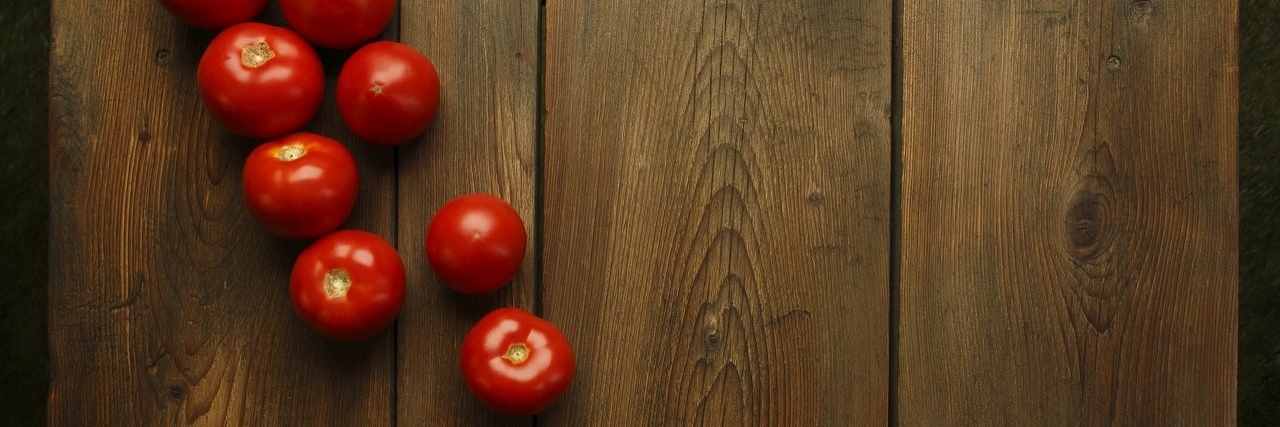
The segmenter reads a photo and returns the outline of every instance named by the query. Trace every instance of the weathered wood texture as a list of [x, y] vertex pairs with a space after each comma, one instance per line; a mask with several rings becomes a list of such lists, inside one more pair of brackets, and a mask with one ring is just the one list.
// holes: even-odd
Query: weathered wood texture
[[[256, 141], [230, 136], [203, 110], [195, 84], [195, 65], [214, 33], [184, 28], [153, 1], [54, 0], [50, 87], [50, 424], [72, 426], [195, 425], [762, 425], [885, 426], [893, 415], [902, 426], [1037, 425], [1232, 425], [1235, 414], [1237, 209], [1236, 204], [1236, 1], [1048, 0], [901, 2], [900, 158], [892, 144], [893, 2], [868, 0], [740, 1], [527, 1], [498, 2], [402, 0], [400, 17], [384, 35], [418, 48], [434, 60], [444, 84], [439, 115], [424, 137], [394, 149], [364, 145], [343, 126], [332, 101], [333, 81], [350, 51], [321, 51], [330, 80], [325, 107], [308, 129], [346, 142], [361, 164], [361, 196], [347, 227], [373, 231], [396, 243], [408, 269], [408, 299], [394, 329], [362, 343], [330, 343], [298, 320], [287, 294], [288, 269], [307, 242], [282, 241], [265, 233], [243, 208], [239, 168]], [[457, 368], [457, 346], [474, 321], [501, 305], [534, 309], [565, 330], [578, 355], [577, 381], [560, 403], [535, 419], [496, 417], [468, 396]], [[424, 259], [423, 237], [432, 214], [449, 199], [471, 191], [497, 194], [518, 208], [531, 236], [525, 263], [511, 286], [488, 296], [464, 297], [441, 286]], [[898, 249], [896, 306], [890, 306], [895, 242]], [[283, 24], [274, 8], [259, 20]]]
[[1237, 234], [1236, 183], [1237, 1], [962, 1], [904, 2], [900, 371], [897, 408], [902, 426], [1047, 425], [1109, 426], [1113, 425], [1234, 426], [1235, 408]]
[[580, 369], [574, 386], [560, 403], [538, 419], [539, 426], [634, 425], [881, 425], [887, 424], [889, 213], [890, 195], [891, 3], [883, 1], [675, 1], [658, 7], [634, 0], [604, 2], [564, 0], [546, 4], [546, 49], [542, 285], [544, 315], [564, 328], [577, 353]]
[[[535, 304], [536, 238], [535, 201], [539, 4], [534, 1], [502, 1], [494, 2], [401, 0], [401, 40], [426, 54], [438, 69], [442, 83], [441, 103], [436, 117], [426, 136], [399, 147], [398, 235], [400, 252], [406, 261], [409, 286], [405, 308], [399, 319], [397, 409], [400, 425], [527, 425], [530, 420], [495, 416], [472, 398], [463, 383], [458, 364], [458, 351], [465, 334], [473, 324], [490, 311], [506, 305], [532, 310]], [[456, 196], [476, 192], [490, 193], [512, 203], [524, 221], [529, 238], [525, 261], [513, 282], [495, 294], [475, 297], [458, 294], [440, 283], [425, 259], [424, 237], [429, 220], [442, 205]]]
[[[49, 403], [49, 424], [72, 426], [207, 425], [389, 425], [393, 381], [395, 375], [391, 333], [354, 345], [333, 343], [314, 333], [294, 315], [287, 292], [289, 268], [305, 244], [273, 238], [255, 223], [242, 203], [239, 169], [255, 141], [230, 136], [203, 110], [195, 84], [195, 67], [213, 33], [186, 29], [154, 2], [54, 1], [51, 64], [51, 160], [50, 349], [52, 381]], [[366, 149], [345, 131], [330, 101], [310, 130], [339, 138], [351, 146], [361, 168], [361, 196], [348, 226], [391, 236], [394, 169], [390, 152]], [[330, 91], [338, 65], [327, 55]], [[279, 25], [277, 10], [263, 18]]]

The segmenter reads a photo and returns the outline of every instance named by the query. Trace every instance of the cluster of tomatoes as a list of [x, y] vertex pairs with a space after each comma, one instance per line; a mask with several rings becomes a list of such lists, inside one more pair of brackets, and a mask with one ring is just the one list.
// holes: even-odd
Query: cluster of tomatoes
[[[343, 144], [325, 136], [299, 131], [318, 113], [324, 94], [324, 70], [314, 48], [353, 49], [337, 77], [336, 101], [343, 121], [357, 137], [370, 144], [388, 146], [404, 144], [423, 134], [436, 114], [440, 89], [438, 73], [428, 58], [413, 47], [390, 41], [373, 41], [391, 21], [397, 0], [280, 0], [279, 5], [289, 28], [254, 22], [269, 0], [158, 0], [173, 16], [193, 27], [219, 31], [199, 60], [197, 78], [202, 100], [213, 117], [231, 133], [262, 141], [247, 157], [243, 170], [244, 201], [255, 219], [270, 233], [287, 239], [317, 239], [298, 256], [290, 276], [290, 296], [300, 318], [324, 336], [342, 341], [366, 339], [386, 329], [397, 317], [404, 302], [406, 277], [403, 259], [391, 244], [371, 232], [339, 229], [355, 207], [359, 182], [356, 160]], [[568, 389], [575, 372], [574, 358], [566, 338], [553, 324], [517, 308], [499, 308], [479, 320], [461, 342], [460, 367], [464, 379], [477, 399], [500, 414], [529, 415], [544, 411]], [[444, 284], [458, 292], [477, 294], [495, 291], [511, 281], [523, 260], [528, 236], [518, 212], [503, 200], [487, 194], [467, 194], [448, 202], [432, 217], [425, 237], [426, 259]]]

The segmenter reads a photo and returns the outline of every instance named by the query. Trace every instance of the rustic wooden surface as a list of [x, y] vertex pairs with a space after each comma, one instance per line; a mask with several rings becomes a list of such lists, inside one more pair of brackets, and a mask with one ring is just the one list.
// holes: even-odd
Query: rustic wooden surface
[[[195, 66], [214, 33], [185, 29], [154, 2], [101, 2], [55, 1], [51, 77], [51, 151], [50, 358], [52, 379], [49, 403], [50, 425], [388, 425], [396, 370], [391, 334], [353, 345], [333, 343], [312, 332], [294, 313], [287, 293], [289, 268], [305, 244], [272, 238], [252, 219], [241, 200], [240, 169], [254, 142], [229, 135], [203, 109], [195, 84]], [[392, 238], [394, 163], [389, 151], [365, 148], [342, 127], [331, 99], [308, 129], [338, 138], [351, 147], [361, 169], [360, 197], [348, 225]], [[324, 55], [331, 91], [341, 57]], [[277, 19], [278, 11], [267, 11], [263, 19]]]
[[[288, 268], [306, 243], [273, 239], [254, 222], [241, 202], [239, 168], [255, 141], [230, 136], [202, 109], [195, 86], [195, 65], [213, 33], [184, 28], [152, 1], [54, 0], [51, 65], [50, 425], [199, 425], [815, 425], [1225, 425], [1234, 424], [1236, 313], [1236, 2], [1019, 0], [1014, 2], [730, 1], [497, 2], [402, 0], [399, 17], [382, 37], [410, 44], [433, 58], [443, 82], [440, 112], [425, 136], [393, 150], [365, 145], [344, 128], [332, 103], [332, 81], [349, 51], [321, 51], [331, 83], [327, 104], [309, 129], [344, 141], [361, 164], [361, 198], [347, 227], [374, 231], [396, 244], [407, 263], [410, 290], [396, 326], [364, 343], [327, 342], [296, 318], [286, 294]], [[468, 397], [457, 369], [456, 348], [472, 322], [499, 305], [530, 308], [562, 327], [578, 354], [579, 376], [563, 401], [535, 419], [496, 417]], [[423, 233], [432, 213], [447, 200], [469, 191], [498, 194], [521, 211], [531, 238], [523, 268], [510, 286], [492, 295], [467, 298], [439, 286], [423, 257]], [[283, 23], [274, 9], [259, 20]]]
[[542, 302], [547, 318], [567, 325], [585, 368], [562, 404], [538, 420], [556, 426], [605, 425], [884, 425], [887, 421], [889, 214], [890, 191], [891, 3], [866, 1], [823, 1], [795, 4], [767, 1], [676, 2], [666, 7], [645, 7], [642, 1], [555, 1], [547, 5], [546, 109]]
[[[481, 1], [413, 2], [401, 0], [401, 41], [419, 49], [431, 58], [438, 69], [442, 83], [441, 103], [433, 126], [423, 138], [399, 147], [399, 249], [406, 262], [409, 287], [404, 309], [398, 323], [398, 421], [405, 426], [432, 425], [529, 425], [529, 421], [496, 416], [470, 397], [458, 369], [458, 352], [462, 339], [472, 325], [491, 310], [503, 306], [515, 306], [530, 310], [535, 309], [536, 246], [537, 238], [534, 205], [536, 172], [539, 4], [533, 2]], [[524, 220], [529, 238], [524, 261], [513, 283], [490, 296], [462, 296], [439, 283], [425, 260], [424, 236], [432, 213], [453, 197], [472, 192], [491, 193], [510, 202]]]
[[1236, 127], [1236, 2], [1098, 1], [961, 2], [904, 2], [900, 368], [897, 406], [903, 426], [1040, 425], [1105, 425], [1234, 426], [1237, 298]]

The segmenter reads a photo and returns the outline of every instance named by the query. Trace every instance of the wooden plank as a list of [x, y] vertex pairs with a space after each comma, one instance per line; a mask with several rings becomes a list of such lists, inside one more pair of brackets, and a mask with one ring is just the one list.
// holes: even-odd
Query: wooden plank
[[[289, 242], [267, 235], [243, 207], [239, 169], [255, 142], [230, 136], [203, 110], [195, 84], [195, 66], [214, 33], [185, 29], [155, 2], [111, 2], [59, 0], [52, 3], [51, 103], [50, 352], [52, 379], [48, 412], [50, 425], [389, 425], [394, 369], [391, 332], [355, 345], [332, 343], [310, 330], [293, 312], [286, 288], [290, 266], [307, 242]], [[391, 153], [366, 150], [343, 129], [331, 99], [310, 130], [334, 136], [351, 145], [361, 168], [361, 194], [348, 225], [391, 237], [393, 168]], [[340, 64], [329, 54], [330, 90]]]
[[675, 1], [656, 7], [638, 0], [601, 2], [565, 0], [546, 5], [546, 47], [542, 302], [547, 319], [562, 326], [577, 352], [579, 366], [576, 382], [560, 404], [538, 418], [538, 426], [638, 425], [886, 425], [888, 413], [888, 297], [890, 170], [891, 1]]
[[948, 2], [903, 2], [903, 151], [899, 416], [903, 426], [1040, 425], [1105, 425], [1234, 426], [1236, 410], [1237, 202], [1236, 160], [1237, 2], [1105, 1], [1031, 0], [1004, 2], [965, 0]]
[[[401, 41], [419, 49], [433, 61], [441, 77], [442, 92], [437, 117], [425, 136], [399, 147], [398, 233], [400, 253], [405, 257], [409, 284], [405, 309], [399, 321], [397, 415], [400, 425], [528, 425], [531, 420], [497, 417], [471, 398], [460, 375], [457, 356], [462, 339], [472, 325], [491, 310], [504, 306], [516, 306], [530, 310], [534, 307], [536, 229], [534, 209], [539, 4], [534, 1], [489, 2], [401, 0]], [[461, 295], [444, 287], [430, 269], [423, 249], [426, 227], [440, 206], [458, 195], [474, 192], [491, 193], [511, 203], [524, 219], [529, 238], [525, 261], [513, 282], [494, 294], [479, 297]]]

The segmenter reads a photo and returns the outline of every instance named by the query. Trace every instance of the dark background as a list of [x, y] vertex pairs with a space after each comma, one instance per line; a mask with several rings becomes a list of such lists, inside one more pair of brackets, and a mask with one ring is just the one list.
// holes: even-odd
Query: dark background
[[[0, 0], [0, 101], [0, 171], [0, 240], [0, 352], [0, 425], [44, 425], [49, 374], [46, 332], [46, 286], [48, 266], [48, 143], [48, 110], [49, 0]], [[1240, 202], [1240, 271], [1239, 416], [1241, 426], [1280, 426], [1280, 329], [1280, 215], [1274, 214], [1280, 206], [1280, 29], [1280, 0], [1241, 0], [1239, 156]]]

